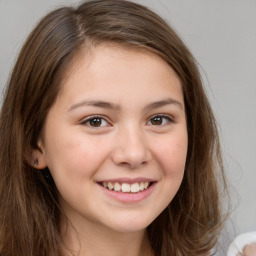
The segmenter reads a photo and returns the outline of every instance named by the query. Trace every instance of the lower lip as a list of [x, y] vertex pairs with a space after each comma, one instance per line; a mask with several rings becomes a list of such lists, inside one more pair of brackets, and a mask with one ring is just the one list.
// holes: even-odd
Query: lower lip
[[118, 201], [122, 202], [127, 203], [139, 202], [149, 197], [152, 192], [154, 188], [156, 183], [152, 183], [148, 188], [142, 191], [136, 193], [128, 192], [128, 193], [113, 191], [115, 190], [110, 190], [98, 184], [98, 185], [102, 190], [104, 193]]

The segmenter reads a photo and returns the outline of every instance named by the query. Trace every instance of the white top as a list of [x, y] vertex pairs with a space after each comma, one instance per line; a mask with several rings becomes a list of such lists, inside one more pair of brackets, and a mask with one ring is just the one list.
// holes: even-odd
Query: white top
[[245, 233], [238, 236], [235, 239], [231, 244], [229, 247], [227, 254], [227, 256], [236, 256], [238, 252], [242, 252], [243, 248], [246, 244], [250, 244], [251, 243], [256, 242], [256, 230], [255, 232]]

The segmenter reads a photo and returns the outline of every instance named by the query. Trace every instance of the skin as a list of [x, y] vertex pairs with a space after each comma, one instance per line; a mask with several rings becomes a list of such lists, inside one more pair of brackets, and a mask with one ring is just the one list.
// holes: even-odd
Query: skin
[[254, 243], [246, 245], [243, 249], [243, 252], [242, 253], [238, 253], [237, 256], [256, 256], [256, 243]]
[[[55, 103], [49, 111], [41, 137], [38, 142], [41, 151], [35, 150], [32, 155], [39, 160], [38, 168], [48, 167], [52, 175], [60, 194], [60, 203], [68, 219], [67, 227], [63, 218], [62, 227], [63, 235], [67, 245], [76, 255], [102, 255], [121, 256], [153, 255], [147, 236], [146, 228], [167, 206], [176, 194], [183, 179], [188, 144], [185, 108], [181, 84], [175, 72], [164, 60], [152, 53], [136, 49], [127, 49], [114, 45], [102, 45], [89, 50], [83, 51], [72, 65], [63, 81], [62, 88]], [[108, 180], [127, 179], [145, 179], [153, 181], [152, 191], [147, 197], [135, 202], [129, 202], [117, 200], [109, 195], [99, 182]]]

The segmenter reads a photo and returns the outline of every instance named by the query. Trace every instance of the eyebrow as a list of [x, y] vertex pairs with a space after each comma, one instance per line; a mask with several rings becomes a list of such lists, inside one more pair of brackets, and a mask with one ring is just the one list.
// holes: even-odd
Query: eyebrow
[[151, 103], [146, 106], [145, 106], [144, 110], [149, 111], [147, 110], [152, 110], [158, 108], [168, 105], [175, 105], [181, 109], [182, 110], [183, 110], [183, 106], [182, 103], [172, 98], [167, 98], [165, 99]]
[[110, 109], [119, 110], [120, 108], [119, 106], [109, 102], [97, 100], [84, 100], [80, 102], [71, 106], [68, 111], [71, 111], [77, 108], [84, 106], [90, 106], [102, 108], [106, 109]]
[[[106, 109], [119, 110], [122, 108], [118, 105], [114, 104], [113, 103], [99, 100], [84, 100], [71, 106], [68, 110], [69, 111], [71, 111], [77, 108], [85, 106], [91, 106]], [[168, 105], [174, 105], [178, 106], [181, 110], [183, 110], [183, 106], [182, 103], [172, 98], [167, 98], [162, 100], [154, 102], [153, 102], [149, 104], [144, 107], [144, 111], [147, 111], [162, 107]]]

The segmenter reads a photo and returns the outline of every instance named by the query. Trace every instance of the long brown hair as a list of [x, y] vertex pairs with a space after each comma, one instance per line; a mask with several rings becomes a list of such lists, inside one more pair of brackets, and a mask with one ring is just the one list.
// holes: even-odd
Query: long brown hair
[[190, 52], [176, 33], [165, 21], [147, 8], [132, 2], [123, 0], [92, 0], [82, 4], [77, 8], [65, 7], [55, 10], [42, 19], [29, 36], [20, 53], [6, 89], [0, 118], [0, 253], [4, 256], [23, 255], [21, 256], [64, 255], [65, 249], [59, 231], [59, 219], [61, 214], [56, 187], [48, 169], [40, 171], [31, 166], [29, 157], [32, 149], [38, 148], [37, 142], [46, 117], [57, 96], [61, 82], [72, 60], [78, 55], [81, 48], [104, 43], [114, 43], [128, 47], [135, 47], [145, 49], [161, 56], [176, 72], [182, 84], [186, 109], [189, 142], [184, 179], [177, 194], [170, 204], [148, 228], [149, 239], [155, 254], [160, 256], [175, 255], [208, 255], [215, 245], [223, 223], [221, 208], [221, 196], [226, 186], [215, 119], [204, 91], [196, 62]]

